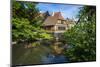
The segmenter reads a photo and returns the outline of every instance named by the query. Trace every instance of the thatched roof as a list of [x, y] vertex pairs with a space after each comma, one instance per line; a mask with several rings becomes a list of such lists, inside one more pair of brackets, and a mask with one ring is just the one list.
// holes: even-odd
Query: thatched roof
[[58, 21], [59, 20], [64, 20], [63, 15], [62, 17], [61, 12], [55, 12], [53, 16], [48, 16], [46, 20], [44, 21], [43, 26], [55, 25]]
[[54, 12], [54, 17], [61, 20], [64, 20], [63, 15], [62, 17], [61, 12], [56, 12], [55, 14]]

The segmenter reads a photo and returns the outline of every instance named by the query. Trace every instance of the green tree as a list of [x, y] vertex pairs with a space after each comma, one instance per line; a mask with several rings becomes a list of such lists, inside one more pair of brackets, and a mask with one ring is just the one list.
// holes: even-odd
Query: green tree
[[83, 7], [82, 7], [80, 11], [78, 16], [79, 18], [79, 19], [76, 25], [72, 28], [68, 30], [64, 33], [64, 37], [65, 41], [70, 47], [65, 51], [65, 55], [69, 57], [71, 61], [92, 61], [96, 60], [96, 7], [94, 6], [85, 6]]
[[17, 1], [13, 0], [12, 9], [12, 40], [16, 42], [23, 41], [31, 41], [36, 40], [41, 38], [44, 39], [51, 39], [52, 38], [51, 35], [46, 33], [46, 31], [41, 28], [42, 23], [42, 19], [39, 15], [39, 11], [36, 7], [36, 5], [39, 3], [27, 2], [21, 1]]

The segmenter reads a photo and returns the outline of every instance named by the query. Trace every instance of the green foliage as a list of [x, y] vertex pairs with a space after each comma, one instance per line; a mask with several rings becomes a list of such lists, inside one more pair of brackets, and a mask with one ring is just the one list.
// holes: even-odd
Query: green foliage
[[12, 25], [13, 28], [12, 31], [13, 40], [17, 41], [22, 40], [26, 40], [30, 39], [35, 38], [36, 33], [32, 31], [35, 29], [31, 24], [30, 26], [30, 22], [26, 19], [22, 18], [23, 19], [15, 18], [13, 19], [12, 20], [13, 24], [12, 22], [13, 27]]
[[79, 19], [78, 24], [77, 24], [72, 28], [68, 30], [64, 33], [64, 38], [67, 44], [69, 44], [70, 47], [66, 50], [65, 55], [71, 58], [69, 59], [72, 61], [91, 61], [96, 60], [96, 14], [95, 7], [84, 6], [80, 11], [79, 15]]
[[40, 34], [42, 38], [47, 39], [52, 39], [54, 38], [50, 35], [46, 33], [42, 33]]
[[37, 3], [27, 2], [21, 1], [17, 1], [13, 0], [12, 9], [13, 9], [12, 12], [12, 37], [13, 39], [12, 40], [16, 42], [22, 41], [20, 42], [25, 41], [31, 41], [41, 39], [39, 38], [46, 39], [51, 39], [51, 35], [46, 33], [46, 31], [41, 28], [42, 21], [42, 17], [39, 16], [39, 10], [37, 9], [36, 8]]

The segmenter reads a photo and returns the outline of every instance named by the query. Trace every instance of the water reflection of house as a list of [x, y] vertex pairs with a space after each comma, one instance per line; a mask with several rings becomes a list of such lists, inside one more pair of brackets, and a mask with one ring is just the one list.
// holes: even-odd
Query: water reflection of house
[[68, 29], [72, 27], [74, 25], [73, 21], [68, 19], [64, 19], [64, 18], [61, 14], [61, 12], [56, 12], [54, 13], [50, 16], [49, 16], [45, 19], [43, 24], [43, 28], [49, 32], [54, 34], [55, 38], [56, 37], [60, 36], [58, 35], [64, 32]]

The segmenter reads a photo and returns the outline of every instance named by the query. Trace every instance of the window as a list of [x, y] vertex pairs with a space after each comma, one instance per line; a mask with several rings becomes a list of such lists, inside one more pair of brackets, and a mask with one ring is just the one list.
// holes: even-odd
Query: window
[[58, 20], [58, 23], [61, 23], [61, 20]]
[[58, 20], [58, 23], [60, 24], [64, 24], [67, 23], [63, 20]]
[[63, 24], [63, 21], [61, 21], [61, 24]]
[[65, 30], [67, 28], [63, 27], [58, 27], [58, 30]]

